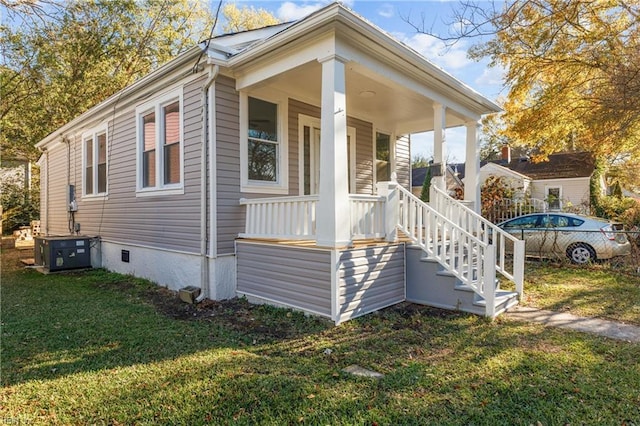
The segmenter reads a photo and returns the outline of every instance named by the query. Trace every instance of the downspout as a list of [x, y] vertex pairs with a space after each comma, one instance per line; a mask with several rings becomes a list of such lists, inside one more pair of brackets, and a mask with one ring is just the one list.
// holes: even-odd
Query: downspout
[[[208, 240], [207, 224], [208, 210], [207, 196], [209, 188], [209, 183], [207, 177], [207, 168], [209, 151], [208, 146], [209, 142], [207, 120], [208, 122], [208, 111], [211, 107], [208, 103], [208, 95], [210, 87], [215, 81], [219, 73], [219, 66], [216, 65], [209, 69], [208, 76], [202, 89], [201, 96], [202, 113], [201, 122], [201, 142], [201, 190], [200, 231], [201, 243], [200, 247], [201, 265], [201, 286], [202, 292], [199, 301], [210, 297], [209, 285], [209, 281]], [[213, 174], [213, 169], [209, 171]]]

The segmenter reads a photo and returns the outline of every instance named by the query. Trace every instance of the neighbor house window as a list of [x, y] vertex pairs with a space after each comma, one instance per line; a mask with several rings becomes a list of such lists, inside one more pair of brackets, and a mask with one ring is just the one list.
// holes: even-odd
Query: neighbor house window
[[182, 96], [181, 91], [175, 91], [156, 100], [147, 103], [137, 108], [138, 132], [138, 193], [153, 193], [159, 191], [163, 193], [183, 193], [183, 166], [182, 107]]
[[269, 192], [278, 193], [286, 192], [287, 171], [286, 156], [286, 149], [282, 130], [284, 127], [282, 122], [284, 113], [281, 106], [277, 103], [249, 96], [242, 98], [242, 111], [244, 115], [242, 119], [242, 132], [241, 136], [243, 140], [241, 156], [242, 160], [242, 181], [243, 191]]
[[546, 189], [546, 199], [548, 206], [550, 210], [560, 210], [562, 206], [562, 199], [561, 201], [562, 193], [562, 187], [551, 187], [547, 186]]
[[385, 182], [390, 181], [391, 175], [391, 137], [387, 134], [376, 132], [376, 139], [375, 153], [376, 159], [376, 182]]
[[84, 153], [83, 158], [84, 183], [83, 188], [83, 195], [89, 196], [98, 195], [103, 195], [107, 193], [107, 132], [106, 127], [91, 132], [83, 136], [83, 149]]

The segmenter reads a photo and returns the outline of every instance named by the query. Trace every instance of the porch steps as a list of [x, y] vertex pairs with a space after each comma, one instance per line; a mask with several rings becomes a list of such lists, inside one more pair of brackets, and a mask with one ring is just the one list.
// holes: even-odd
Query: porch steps
[[[435, 259], [427, 257], [420, 247], [412, 245], [406, 245], [406, 300], [410, 302], [439, 308], [462, 311], [485, 316], [486, 308], [486, 300], [473, 291], [471, 287], [462, 283], [457, 277], [447, 270]], [[518, 294], [514, 292], [499, 289], [499, 280], [496, 280], [496, 293], [494, 301], [496, 316], [518, 303]]]

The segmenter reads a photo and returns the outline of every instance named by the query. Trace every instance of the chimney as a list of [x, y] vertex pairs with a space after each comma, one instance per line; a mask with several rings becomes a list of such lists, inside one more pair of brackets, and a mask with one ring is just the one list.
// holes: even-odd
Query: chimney
[[511, 150], [509, 145], [503, 145], [501, 149], [502, 160], [506, 161], [506, 163], [510, 163], [511, 161]]

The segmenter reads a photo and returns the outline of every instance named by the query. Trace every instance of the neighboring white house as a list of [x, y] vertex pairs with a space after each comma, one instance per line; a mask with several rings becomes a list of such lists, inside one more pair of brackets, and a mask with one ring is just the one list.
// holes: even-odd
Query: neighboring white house
[[[61, 127], [40, 142], [42, 230], [49, 236], [78, 232], [93, 237], [92, 263], [114, 271], [144, 277], [175, 290], [188, 286], [201, 287], [204, 298], [223, 299], [242, 295], [254, 300], [289, 306], [333, 319], [336, 323], [406, 300], [494, 315], [514, 303], [514, 292], [495, 293], [495, 273], [501, 273], [522, 285], [522, 269], [517, 256], [512, 270], [506, 270], [504, 259], [495, 259], [498, 234], [489, 242], [487, 225], [466, 218], [474, 212], [447, 203], [447, 214], [420, 203], [410, 193], [410, 134], [433, 130], [437, 165], [446, 157], [444, 135], [446, 127], [466, 126], [468, 154], [478, 152], [480, 118], [501, 108], [339, 3], [333, 3], [298, 21], [217, 37], [195, 47]], [[479, 202], [479, 159], [468, 156], [466, 199]], [[440, 280], [458, 280], [467, 291], [451, 283], [446, 301]], [[410, 247], [396, 236], [403, 231], [416, 245]], [[435, 184], [444, 188], [443, 178], [434, 178]], [[443, 267], [450, 274], [437, 274]]]
[[[532, 198], [546, 201], [550, 210], [572, 209], [578, 211], [588, 212], [590, 203], [590, 182], [596, 167], [595, 159], [590, 152], [565, 152], [550, 155], [546, 161], [534, 162], [527, 158], [510, 158], [509, 153], [502, 161], [486, 163], [481, 168], [480, 179], [483, 184], [489, 176], [503, 176], [511, 183], [514, 188], [518, 188], [522, 193], [526, 193]], [[599, 186], [602, 196], [605, 192], [606, 184], [601, 177]]]

